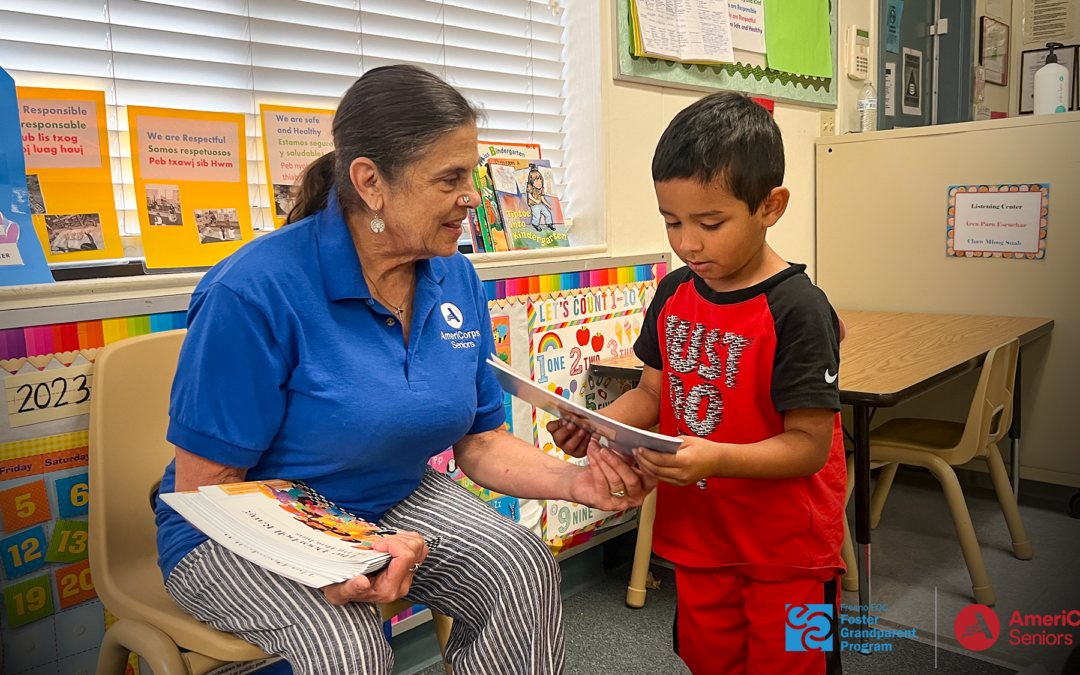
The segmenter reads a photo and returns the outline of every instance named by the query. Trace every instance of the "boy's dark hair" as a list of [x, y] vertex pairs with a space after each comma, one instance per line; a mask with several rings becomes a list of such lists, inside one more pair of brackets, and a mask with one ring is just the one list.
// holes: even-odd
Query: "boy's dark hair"
[[652, 176], [655, 183], [676, 179], [693, 179], [707, 186], [718, 179], [729, 193], [747, 204], [751, 213], [756, 213], [771, 191], [782, 184], [785, 167], [783, 144], [779, 129], [771, 115], [765, 108], [740, 93], [724, 91], [707, 96], [681, 111], [671, 122], [659, 140], [652, 163]]

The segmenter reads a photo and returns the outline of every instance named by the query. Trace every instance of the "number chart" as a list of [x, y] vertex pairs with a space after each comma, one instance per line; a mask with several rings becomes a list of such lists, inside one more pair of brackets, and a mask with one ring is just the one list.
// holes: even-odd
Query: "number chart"
[[[89, 563], [87, 518], [91, 496], [88, 478], [88, 413], [93, 391], [93, 364], [99, 348], [126, 337], [184, 327], [185, 312], [0, 330], [0, 366], [6, 403], [0, 415], [0, 582], [3, 593], [3, 610], [0, 614], [0, 636], [3, 642], [3, 675], [68, 675], [95, 672], [98, 650], [106, 628], [107, 614], [97, 596]], [[128, 673], [137, 673], [135, 660]]]
[[[595, 410], [603, 407], [616, 397], [608, 383], [593, 382], [588, 374], [588, 365], [594, 361], [632, 353], [634, 341], [640, 333], [645, 307], [655, 291], [655, 281], [583, 289], [536, 299], [530, 303], [528, 314], [530, 348], [529, 359], [532, 378], [538, 384], [571, 401]], [[575, 535], [594, 529], [600, 524], [618, 517], [618, 513], [599, 511], [583, 505], [549, 500], [543, 514], [542, 533], [549, 546], [558, 551], [570, 546]], [[584, 464], [587, 460], [570, 457], [558, 450], [545, 425], [555, 418], [544, 411], [533, 410], [533, 442], [544, 451], [576, 464]]]

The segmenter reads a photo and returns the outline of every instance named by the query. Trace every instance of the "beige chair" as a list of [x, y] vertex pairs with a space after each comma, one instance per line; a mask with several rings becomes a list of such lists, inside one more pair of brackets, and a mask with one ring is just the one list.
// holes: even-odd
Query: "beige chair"
[[[91, 407], [89, 465], [91, 495], [89, 519], [91, 572], [97, 592], [107, 609], [119, 619], [106, 631], [97, 666], [98, 675], [123, 675], [130, 652], [138, 653], [150, 666], [155, 675], [201, 675], [228, 662], [248, 661], [267, 657], [260, 649], [232, 635], [217, 631], [186, 614], [167, 594], [157, 562], [155, 517], [146, 500], [175, 451], [166, 440], [170, 389], [185, 331], [177, 330], [131, 338], [107, 346], [97, 355]], [[452, 620], [434, 614], [435, 628], [444, 651]], [[401, 601], [380, 607], [384, 619], [399, 614], [411, 605]]]
[[[883, 466], [871, 499], [871, 526], [876, 527], [899, 463], [927, 468], [941, 483], [951, 512], [971, 579], [974, 597], [978, 603], [990, 606], [996, 602], [996, 594], [989, 579], [963, 494], [953, 467], [977, 458], [985, 461], [1011, 536], [1014, 555], [1020, 559], [1032, 559], [1033, 550], [1024, 527], [997, 444], [1006, 434], [1011, 424], [1014, 387], [1019, 341], [1015, 339], [989, 351], [985, 359], [976, 391], [965, 423], [917, 419], [894, 419], [871, 432], [871, 466]], [[845, 534], [844, 555], [850, 571], [854, 569], [854, 558], [845, 517]], [[845, 578], [844, 589], [857, 590], [857, 583], [851, 588], [849, 579]], [[853, 468], [849, 458], [849, 496]]]

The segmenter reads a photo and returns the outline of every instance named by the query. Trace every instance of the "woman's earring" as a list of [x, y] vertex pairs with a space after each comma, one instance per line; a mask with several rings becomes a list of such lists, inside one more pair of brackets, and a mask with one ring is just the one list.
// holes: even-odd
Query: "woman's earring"
[[380, 218], [376, 212], [375, 216], [370, 222], [370, 226], [371, 230], [375, 233], [380, 233], [384, 231], [386, 226], [384, 220]]

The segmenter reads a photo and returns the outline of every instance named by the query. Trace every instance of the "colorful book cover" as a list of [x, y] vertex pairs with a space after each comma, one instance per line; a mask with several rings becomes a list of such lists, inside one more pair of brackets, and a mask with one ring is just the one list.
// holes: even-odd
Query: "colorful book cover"
[[492, 158], [487, 162], [501, 215], [512, 249], [530, 249], [564, 247], [569, 246], [567, 234], [560, 203], [555, 191], [555, 180], [547, 160], [508, 159]]
[[486, 245], [483, 239], [481, 228], [481, 223], [476, 209], [470, 209], [468, 213], [468, 217], [470, 237], [474, 253], [481, 253], [486, 252]]
[[481, 206], [478, 210], [481, 221], [481, 225], [489, 251], [508, 251], [513, 249], [506, 233], [497, 202], [494, 189], [487, 166], [487, 161], [492, 158], [505, 159], [520, 159], [539, 160], [541, 156], [540, 146], [536, 144], [523, 144], [480, 142], [478, 145], [479, 161], [474, 173], [474, 183], [481, 196]]

